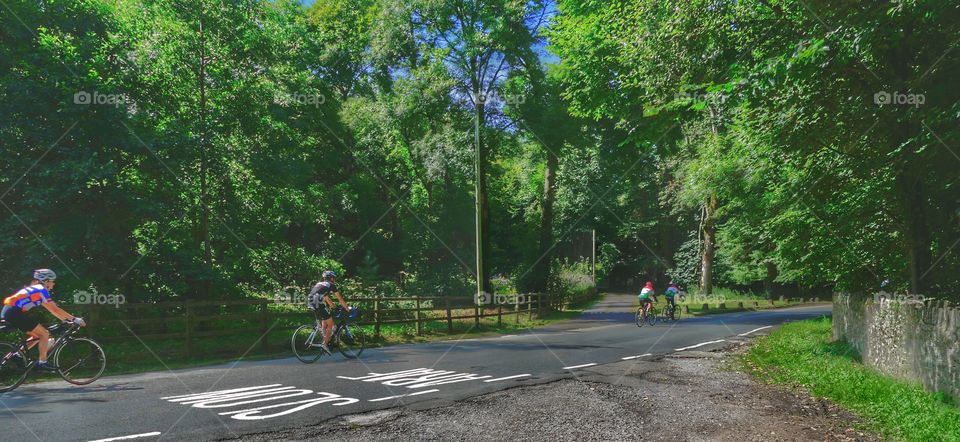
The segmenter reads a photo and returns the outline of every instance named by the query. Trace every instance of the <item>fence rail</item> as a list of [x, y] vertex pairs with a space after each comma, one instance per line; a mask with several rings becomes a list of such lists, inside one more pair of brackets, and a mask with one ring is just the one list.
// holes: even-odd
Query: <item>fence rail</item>
[[[181, 341], [178, 354], [188, 357], [194, 354], [197, 341], [204, 338], [222, 337], [246, 333], [259, 334], [258, 342], [252, 344], [265, 352], [269, 351], [271, 344], [268, 339], [271, 332], [292, 329], [312, 319], [312, 315], [303, 304], [262, 299], [258, 300], [219, 300], [126, 304], [113, 306], [97, 305], [76, 305], [68, 307], [70, 311], [85, 318], [90, 325], [86, 333], [103, 342], [134, 340], [145, 341], [168, 340]], [[523, 314], [532, 319], [560, 306], [554, 296], [547, 294], [526, 294], [507, 297], [514, 302], [508, 304], [500, 303], [477, 306], [473, 296], [354, 297], [349, 299], [351, 305], [360, 307], [362, 315], [358, 324], [372, 327], [374, 335], [379, 337], [383, 325], [414, 324], [416, 335], [423, 335], [425, 324], [433, 322], [445, 323], [447, 333], [454, 333], [454, 321], [473, 320], [474, 325], [480, 325], [482, 318], [496, 318], [498, 326], [511, 317], [518, 324]], [[406, 307], [397, 304], [411, 305]]]

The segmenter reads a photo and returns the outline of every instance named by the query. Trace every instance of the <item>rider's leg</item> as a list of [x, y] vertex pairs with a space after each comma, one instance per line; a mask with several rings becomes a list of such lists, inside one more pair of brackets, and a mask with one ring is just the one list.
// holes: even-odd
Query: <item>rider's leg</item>
[[332, 333], [334, 325], [334, 321], [331, 317], [322, 321], [322, 326], [324, 334], [323, 341], [324, 346], [328, 344], [332, 338]]
[[28, 332], [29, 335], [37, 339], [36, 343], [39, 344], [39, 357], [38, 361], [42, 363], [46, 362], [47, 358], [49, 333], [46, 328], [41, 325], [37, 325], [32, 331]]

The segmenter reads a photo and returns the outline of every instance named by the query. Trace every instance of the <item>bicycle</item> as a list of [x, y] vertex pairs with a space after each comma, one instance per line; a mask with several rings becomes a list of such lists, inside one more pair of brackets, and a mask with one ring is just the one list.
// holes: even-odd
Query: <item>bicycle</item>
[[672, 306], [668, 301], [664, 308], [663, 312], [662, 317], [667, 320], [678, 321], [681, 316], [681, 310], [680, 305], [675, 302]]
[[646, 323], [652, 326], [657, 322], [657, 313], [655, 305], [651, 302], [649, 309], [645, 312], [643, 304], [642, 302], [636, 313], [635, 321], [638, 327], [642, 327], [644, 323]]
[[[91, 339], [76, 336], [81, 326], [68, 322], [51, 325], [47, 327], [52, 339], [55, 334], [60, 334], [48, 350], [53, 365], [57, 367], [57, 374], [66, 381], [75, 385], [87, 385], [95, 381], [103, 374], [106, 364], [105, 354], [101, 346]], [[7, 342], [0, 342], [0, 392], [9, 392], [21, 385], [36, 366], [38, 361], [31, 360], [28, 355], [29, 345], [37, 339], [29, 335], [17, 345]], [[0, 332], [12, 330], [11, 326], [0, 323]]]
[[[335, 323], [329, 345], [336, 346], [342, 355], [349, 359], [358, 358], [364, 350], [366, 342], [366, 334], [360, 326], [355, 324], [350, 324], [351, 320], [360, 317], [359, 310], [354, 308], [349, 315], [345, 315], [342, 308], [337, 307], [333, 315]], [[291, 339], [291, 346], [294, 353], [301, 362], [310, 364], [317, 361], [325, 352], [322, 348], [323, 337], [322, 322], [318, 317], [314, 324], [306, 324], [299, 327], [295, 330]]]

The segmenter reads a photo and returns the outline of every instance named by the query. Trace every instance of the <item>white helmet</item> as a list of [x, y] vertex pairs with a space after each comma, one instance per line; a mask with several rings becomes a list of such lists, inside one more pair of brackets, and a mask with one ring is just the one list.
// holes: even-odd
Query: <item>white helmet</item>
[[56, 280], [57, 276], [55, 272], [49, 269], [36, 269], [33, 273], [33, 278], [39, 281], [44, 282], [48, 280]]

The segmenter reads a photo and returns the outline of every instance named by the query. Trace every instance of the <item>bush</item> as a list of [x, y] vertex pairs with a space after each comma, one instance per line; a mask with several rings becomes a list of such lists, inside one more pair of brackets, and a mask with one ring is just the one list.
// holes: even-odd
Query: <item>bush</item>
[[548, 293], [559, 297], [564, 306], [583, 304], [598, 294], [591, 273], [591, 267], [589, 261], [584, 259], [579, 261], [554, 260], [551, 265], [551, 273], [548, 282]]

